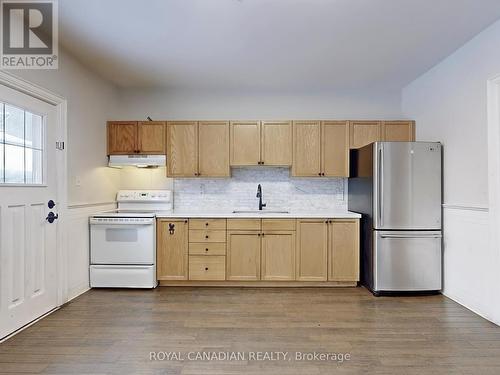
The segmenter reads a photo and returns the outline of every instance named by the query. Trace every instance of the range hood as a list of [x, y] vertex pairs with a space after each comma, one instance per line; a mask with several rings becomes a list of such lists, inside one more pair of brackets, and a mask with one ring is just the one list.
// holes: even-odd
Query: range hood
[[110, 155], [108, 165], [110, 167], [120, 168], [124, 167], [131, 166], [142, 168], [153, 167], [164, 167], [166, 164], [166, 155]]

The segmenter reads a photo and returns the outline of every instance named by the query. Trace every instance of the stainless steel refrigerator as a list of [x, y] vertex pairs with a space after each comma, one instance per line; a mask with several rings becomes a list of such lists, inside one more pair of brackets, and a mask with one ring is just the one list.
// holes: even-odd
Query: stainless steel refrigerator
[[356, 150], [351, 150], [350, 160], [351, 170], [348, 187], [348, 209], [362, 214], [361, 233], [361, 282], [376, 295], [406, 292], [433, 292], [441, 290], [442, 284], [442, 161], [442, 148], [440, 143], [430, 142], [377, 142]]

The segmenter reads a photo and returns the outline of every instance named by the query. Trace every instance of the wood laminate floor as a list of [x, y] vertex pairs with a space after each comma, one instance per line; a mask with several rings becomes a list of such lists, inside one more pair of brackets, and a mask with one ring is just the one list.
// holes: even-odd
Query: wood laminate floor
[[[204, 288], [158, 288], [152, 291], [130, 290], [90, 290], [56, 312], [0, 345], [0, 373], [85, 374], [397, 374], [500, 374], [500, 328], [443, 296], [411, 297], [374, 297], [363, 288], [282, 289]], [[242, 352], [246, 360], [232, 361], [187, 361], [188, 352], [210, 352]], [[295, 361], [295, 352], [340, 353], [351, 356], [341, 364], [333, 361]], [[288, 352], [287, 359], [257, 361], [249, 358], [252, 352]], [[179, 352], [185, 360], [150, 361], [150, 352]]]

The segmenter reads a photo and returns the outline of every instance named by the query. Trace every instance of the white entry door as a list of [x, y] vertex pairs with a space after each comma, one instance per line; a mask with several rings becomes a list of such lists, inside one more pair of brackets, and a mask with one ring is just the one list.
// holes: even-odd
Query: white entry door
[[[56, 107], [13, 89], [0, 85], [0, 339], [20, 328], [56, 307], [58, 302], [57, 253], [58, 204], [56, 156], [55, 144], [56, 140], [57, 114]], [[47, 219], [52, 211], [54, 218], [52, 224]], [[56, 204], [51, 210], [48, 204], [51, 200]]]

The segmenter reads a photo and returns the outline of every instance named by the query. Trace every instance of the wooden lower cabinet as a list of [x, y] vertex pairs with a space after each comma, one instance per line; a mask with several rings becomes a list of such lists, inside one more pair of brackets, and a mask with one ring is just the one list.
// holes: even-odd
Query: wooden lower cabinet
[[297, 242], [296, 265], [296, 281], [327, 281], [327, 265], [328, 243], [328, 228], [326, 219], [299, 219], [297, 222]]
[[268, 232], [265, 232], [261, 240], [261, 280], [282, 281], [291, 281], [295, 280], [295, 231], [272, 231]]
[[157, 223], [157, 276], [158, 280], [188, 280], [188, 221], [184, 219], [176, 220], [159, 219]]
[[260, 280], [260, 265], [261, 259], [260, 255], [261, 243], [261, 233], [256, 231], [227, 231], [227, 255], [226, 280], [253, 281]]
[[328, 235], [329, 233], [328, 255], [329, 259], [328, 266], [328, 280], [335, 281], [359, 281], [359, 240], [360, 236], [359, 229], [359, 220], [332, 220], [329, 222]]
[[[191, 282], [220, 282], [227, 281], [228, 285], [243, 286], [253, 285], [276, 286], [276, 283], [290, 286], [322, 285], [333, 286], [337, 285], [354, 286], [359, 280], [359, 219], [192, 219], [188, 220], [180, 219], [158, 219], [157, 232], [157, 279], [171, 285], [187, 285]], [[224, 286], [224, 282], [216, 285]]]

